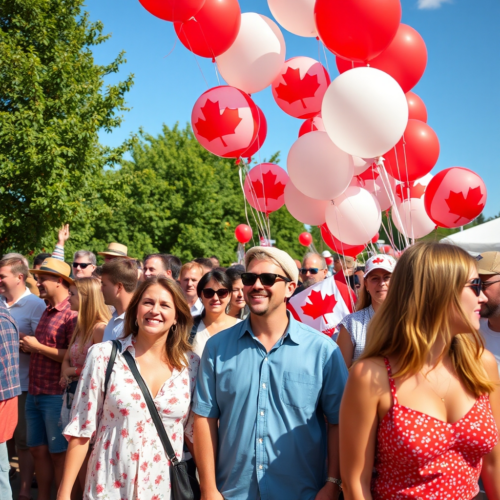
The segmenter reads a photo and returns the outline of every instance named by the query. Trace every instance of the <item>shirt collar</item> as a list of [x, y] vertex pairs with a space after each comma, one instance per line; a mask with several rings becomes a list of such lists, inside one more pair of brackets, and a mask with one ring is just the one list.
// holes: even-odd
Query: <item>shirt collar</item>
[[32, 295], [31, 294], [30, 290], [26, 287], [25, 291], [13, 304], [9, 306], [5, 297], [4, 296], [0, 296], [3, 301], [7, 309], [9, 309], [16, 305], [24, 298], [30, 295]]
[[131, 334], [126, 337], [122, 339], [119, 339], [122, 345], [122, 352], [126, 350], [131, 350], [132, 354], [134, 354], [134, 358], [135, 356], [135, 350], [134, 346], [135, 342], [134, 336]]
[[[283, 342], [288, 336], [291, 341], [298, 345], [300, 342], [299, 327], [298, 323], [291, 315], [288, 310], [286, 312], [288, 319], [288, 325], [283, 336]], [[255, 338], [255, 336], [252, 330], [250, 321], [251, 315], [250, 313], [249, 316], [239, 324], [240, 328], [239, 339], [246, 333], [250, 334], [251, 336]]]
[[55, 309], [56, 310], [60, 312], [64, 310], [70, 306], [69, 303], [69, 296], [60, 303], [53, 307], [50, 305], [48, 305], [48, 310], [50, 311]]

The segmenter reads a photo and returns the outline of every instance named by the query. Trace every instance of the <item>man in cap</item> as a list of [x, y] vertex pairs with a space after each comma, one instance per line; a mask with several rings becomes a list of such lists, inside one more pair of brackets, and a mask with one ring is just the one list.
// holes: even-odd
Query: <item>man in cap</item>
[[339, 492], [338, 413], [347, 373], [340, 351], [330, 338], [295, 320], [287, 311], [287, 299], [293, 295], [298, 279], [298, 271], [294, 261], [287, 253], [273, 247], [253, 247], [245, 256], [247, 272], [242, 274], [245, 298], [251, 313], [246, 320], [210, 338], [203, 354], [197, 380], [193, 410], [195, 414], [195, 447], [202, 491], [205, 499], [266, 500], [299, 498], [303, 500], [319, 500], [334, 499]]
[[486, 347], [495, 357], [500, 370], [500, 252], [485, 252], [478, 257], [478, 272], [482, 281], [483, 291], [488, 300], [487, 302], [481, 305], [481, 311], [480, 330], [484, 338]]
[[102, 252], [98, 252], [98, 256], [99, 255], [103, 256], [106, 263], [114, 259], [119, 258], [134, 259], [128, 256], [128, 250], [127, 246], [117, 243], [113, 242], [108, 245], [106, 251]]
[[71, 268], [66, 263], [52, 257], [46, 259], [38, 270], [30, 270], [36, 273], [40, 295], [48, 304], [40, 319], [34, 336], [25, 336], [20, 342], [21, 350], [31, 354], [29, 370], [29, 383], [26, 404], [27, 444], [33, 456], [38, 484], [38, 500], [50, 500], [53, 479], [58, 487], [62, 476], [67, 442], [63, 436], [60, 421], [63, 388], [59, 385], [61, 365], [77, 322], [77, 312], [71, 311], [68, 294], [69, 287], [74, 281], [70, 278]]

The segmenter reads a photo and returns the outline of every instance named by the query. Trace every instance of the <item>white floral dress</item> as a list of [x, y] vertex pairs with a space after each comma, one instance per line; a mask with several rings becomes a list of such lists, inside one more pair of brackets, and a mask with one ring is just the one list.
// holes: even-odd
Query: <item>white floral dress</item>
[[[118, 353], [110, 379], [106, 399], [103, 403], [105, 374], [112, 347], [111, 341], [93, 345], [89, 350], [74, 399], [71, 421], [65, 429], [64, 434], [69, 441], [71, 437], [96, 438], [88, 466], [84, 496], [84, 500], [167, 500], [171, 499], [169, 469], [170, 463], [167, 458], [141, 391], [122, 355]], [[174, 369], [171, 376], [164, 384], [154, 400], [177, 457], [182, 458], [184, 435], [193, 440], [193, 415], [190, 410], [200, 357], [193, 353], [188, 353], [189, 367], [179, 371]], [[135, 358], [134, 343], [131, 336], [122, 341], [123, 350], [127, 349]]]

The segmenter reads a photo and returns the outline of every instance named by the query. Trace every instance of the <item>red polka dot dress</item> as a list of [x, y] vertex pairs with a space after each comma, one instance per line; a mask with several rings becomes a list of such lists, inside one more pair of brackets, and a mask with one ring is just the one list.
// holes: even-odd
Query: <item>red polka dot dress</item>
[[377, 438], [377, 447], [375, 461], [375, 472], [372, 484], [372, 495], [374, 500], [407, 500], [411, 499], [432, 500], [471, 500], [479, 493], [478, 482], [482, 465], [482, 457], [493, 449], [498, 440], [498, 432], [487, 395], [480, 396], [467, 414], [455, 423], [450, 424], [399, 404], [390, 365], [386, 358], [386, 362], [393, 401], [393, 406], [379, 424]]

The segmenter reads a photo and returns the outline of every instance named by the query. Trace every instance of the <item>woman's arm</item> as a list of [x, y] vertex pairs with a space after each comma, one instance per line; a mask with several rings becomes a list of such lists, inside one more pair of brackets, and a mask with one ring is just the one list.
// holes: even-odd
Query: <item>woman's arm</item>
[[378, 421], [378, 408], [380, 397], [382, 392], [379, 383], [381, 376], [387, 377], [385, 368], [380, 366], [375, 359], [367, 359], [357, 363], [351, 368], [340, 408], [340, 459], [342, 486], [346, 500], [372, 500], [370, 489], [374, 462]]
[[89, 438], [79, 438], [73, 437], [69, 442], [65, 460], [62, 480], [57, 495], [57, 500], [71, 500], [71, 493], [74, 485], [87, 454], [89, 446]]
[[[481, 476], [488, 499], [489, 500], [500, 500], [500, 443], [497, 443], [495, 447], [489, 454], [484, 456], [482, 472]], [[483, 365], [490, 379], [497, 384], [497, 388], [490, 395], [490, 403], [497, 427], [500, 432], [500, 385], [498, 367], [494, 356], [488, 351], [484, 351], [482, 358]]]
[[337, 339], [337, 343], [340, 349], [347, 368], [351, 368], [354, 351], [354, 346], [350, 335], [346, 328], [342, 325], [340, 329], [339, 335]]
[[106, 325], [103, 323], [99, 323], [101, 324], [97, 324], [94, 328], [93, 337], [93, 344], [101, 343], [103, 339], [104, 332]]
[[69, 348], [65, 353], [61, 367], [61, 373], [60, 386], [64, 388], [68, 385], [70, 376], [73, 375], [72, 370], [74, 373], [74, 369], [70, 366], [69, 352]]

